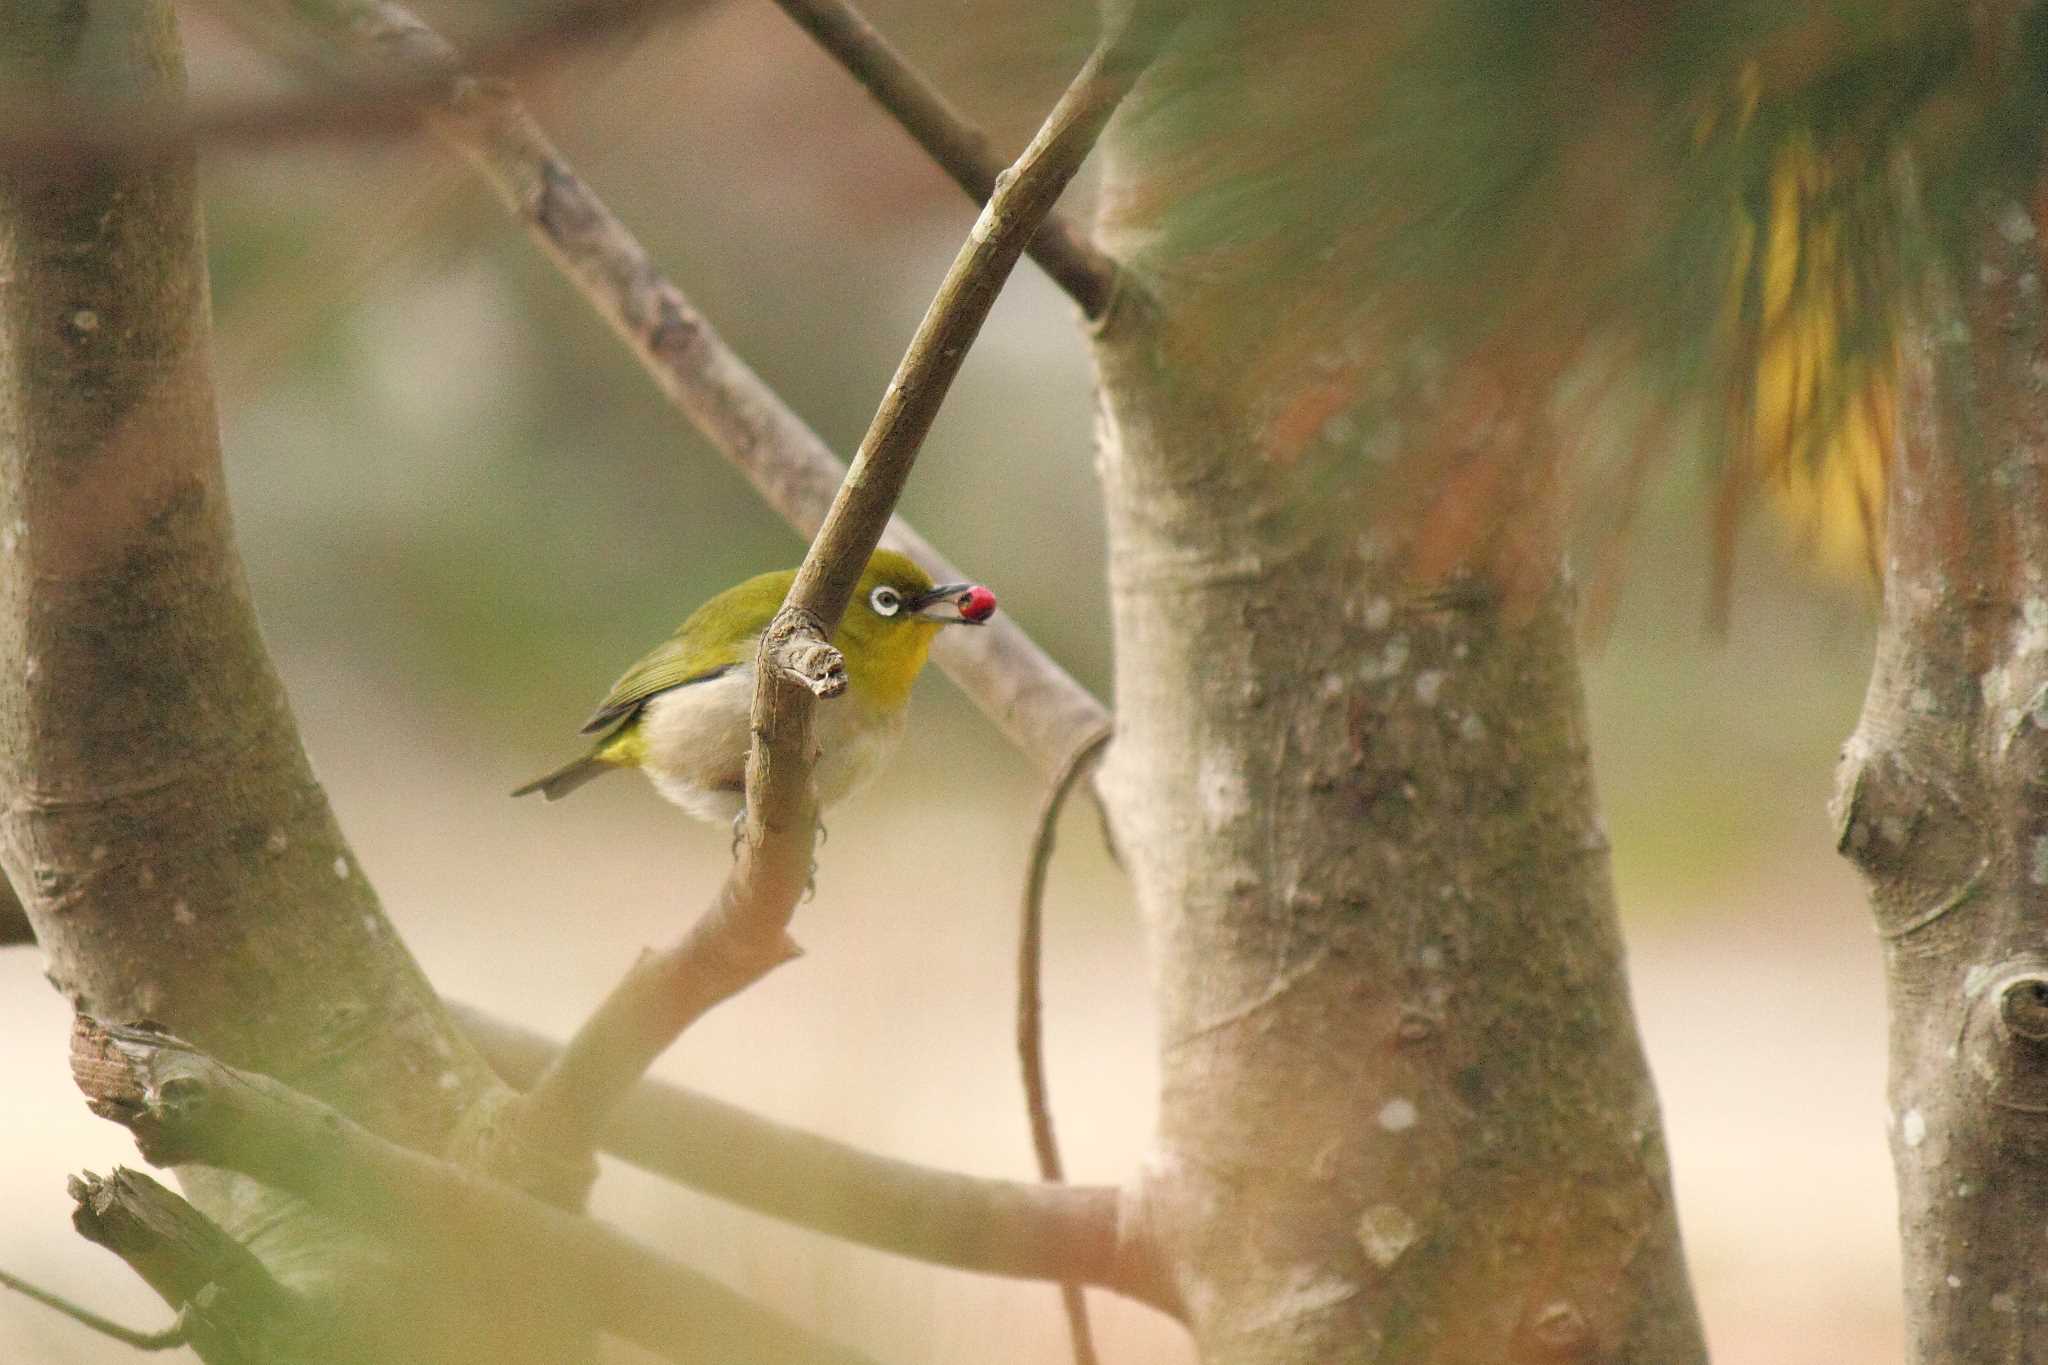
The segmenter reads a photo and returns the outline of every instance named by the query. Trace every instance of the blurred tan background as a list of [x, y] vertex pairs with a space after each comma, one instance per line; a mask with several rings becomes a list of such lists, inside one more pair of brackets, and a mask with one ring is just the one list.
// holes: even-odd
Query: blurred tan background
[[[430, 144], [332, 143], [208, 156], [225, 436], [241, 538], [259, 606], [317, 767], [394, 920], [443, 990], [561, 1036], [644, 945], [670, 938], [710, 893], [726, 862], [726, 836], [683, 820], [636, 780], [616, 777], [557, 807], [505, 799], [509, 787], [574, 751], [576, 726], [617, 671], [717, 586], [797, 558], [802, 547], [663, 405], [616, 344], [455, 164]], [[1717, 1360], [1788, 1365], [1895, 1356], [1900, 1348], [1892, 1200], [1883, 1136], [1883, 1012], [1876, 942], [1824, 815], [1835, 749], [1853, 725], [1870, 648], [1863, 590], [1814, 579], [1765, 527], [1744, 548], [1730, 637], [1708, 638], [1700, 482], [1681, 463], [1646, 509], [1616, 630], [1589, 662], [1595, 740], [1641, 1020], [1669, 1120], [1683, 1227]], [[972, 214], [968, 205], [771, 6], [735, 2], [652, 27], [523, 81], [567, 154], [735, 345], [831, 440], [849, 449]], [[873, 796], [834, 817], [816, 896], [796, 926], [810, 954], [695, 1029], [658, 1071], [777, 1116], [899, 1155], [998, 1175], [1031, 1170], [1009, 1036], [1015, 895], [1036, 792], [1020, 762], [937, 673], [922, 685], [916, 730]], [[1026, 264], [977, 347], [906, 498], [906, 511], [1092, 687], [1108, 687], [1086, 352], [1069, 306]], [[596, 1212], [888, 1362], [1051, 1362], [1067, 1357], [1054, 1294], [915, 1266], [780, 1228], [608, 1165]], [[1068, 816], [1049, 909], [1050, 1059], [1060, 1128], [1075, 1179], [1116, 1181], [1143, 1159], [1151, 1117], [1152, 1039], [1140, 938], [1087, 815]], [[65, 1174], [138, 1161], [124, 1133], [85, 1114], [65, 1071], [66, 1014], [30, 949], [0, 954], [0, 1264], [140, 1327], [168, 1316], [124, 1267], [70, 1233]], [[872, 17], [1011, 147], [1021, 142], [1085, 45], [1087, 8], [978, 0], [876, 0]], [[130, 1355], [16, 1296], [0, 1294], [0, 1361], [110, 1362]], [[1147, 1312], [1097, 1298], [1099, 1337], [1111, 1365], [1187, 1360], [1176, 1330]], [[267, 88], [264, 67], [200, 9], [189, 30], [200, 91]]]

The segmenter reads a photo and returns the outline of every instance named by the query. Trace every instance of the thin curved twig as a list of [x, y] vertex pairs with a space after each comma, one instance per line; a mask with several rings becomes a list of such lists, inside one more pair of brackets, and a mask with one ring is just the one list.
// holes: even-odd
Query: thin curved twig
[[[424, 107], [445, 99], [458, 69], [386, 62], [375, 67], [328, 68], [326, 81], [315, 87], [194, 104], [179, 100], [138, 100], [119, 105], [47, 91], [0, 93], [0, 162], [87, 153], [156, 156], [190, 143], [271, 148], [324, 138], [397, 134], [418, 127]], [[466, 64], [470, 71], [511, 77], [623, 32], [641, 29], [666, 11], [702, 8], [706, 0], [562, 0], [472, 49]], [[344, 33], [359, 20], [362, 8], [355, 0], [264, 0], [314, 28]]]
[[186, 1344], [188, 1332], [185, 1320], [181, 1317], [168, 1328], [152, 1333], [126, 1327], [50, 1291], [44, 1289], [0, 1269], [0, 1286], [12, 1290], [69, 1318], [92, 1331], [140, 1351], [151, 1352], [174, 1348]]
[[[1113, 728], [1107, 725], [1079, 745], [1049, 786], [1037, 816], [1020, 907], [1017, 967], [1016, 1041], [1030, 1133], [1041, 1177], [1051, 1183], [1065, 1181], [1052, 1114], [1044, 1059], [1042, 990], [1043, 900], [1059, 815], [1076, 781], [1113, 736]], [[1067, 1278], [1060, 1286], [1064, 1311], [1068, 1321], [1076, 1365], [1095, 1365], [1098, 1360], [1081, 1283]]]

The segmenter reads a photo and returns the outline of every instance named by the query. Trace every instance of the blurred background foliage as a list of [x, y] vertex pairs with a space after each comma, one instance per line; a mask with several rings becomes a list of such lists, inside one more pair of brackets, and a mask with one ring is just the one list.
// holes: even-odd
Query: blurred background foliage
[[[437, 984], [561, 1034], [641, 944], [662, 939], [713, 884], [724, 846], [621, 778], [557, 808], [505, 800], [504, 791], [573, 751], [575, 727], [620, 669], [718, 586], [800, 557], [801, 543], [676, 415], [462, 166], [425, 138], [211, 149], [204, 161], [228, 475], [253, 590], [315, 757], [365, 865]], [[1853, 725], [1870, 659], [1870, 590], [1858, 576], [1816, 571], [1807, 530], [1753, 518], [1741, 527], [1726, 637], [1708, 631], [1719, 457], [1698, 423], [1635, 495], [1594, 482], [1595, 514], [1634, 496], [1618, 610], [1589, 661], [1592, 736], [1646, 1034], [1671, 1121], [1679, 1194], [1711, 1332], [1722, 1360], [1814, 1362], [1896, 1351], [1897, 1313], [1881, 1094], [1883, 1032], [1874, 949], [1853, 880], [1834, 863], [1825, 806], [1835, 751]], [[686, 7], [519, 78], [564, 153], [734, 346], [838, 449], [850, 450], [974, 210], [770, 5], [739, 1]], [[709, 1021], [663, 1070], [788, 1117], [914, 1157], [1016, 1175], [1030, 1168], [1006, 1039], [1011, 913], [1035, 793], [1022, 766], [954, 690], [924, 682], [919, 725], [872, 801], [835, 819], [801, 965]], [[999, 304], [922, 458], [903, 509], [1089, 686], [1107, 696], [1111, 676], [1087, 349], [1070, 306], [1026, 262]], [[1062, 1349], [1051, 1294], [966, 1281], [831, 1248], [614, 1172], [598, 1210], [894, 1360], [1046, 1360]], [[1071, 816], [1054, 893], [1052, 1063], [1061, 1122], [1079, 1178], [1120, 1178], [1143, 1153], [1151, 1079], [1142, 958], [1123, 892], [1086, 819]], [[0, 1123], [21, 1216], [0, 1240], [1, 1262], [148, 1321], [151, 1302], [64, 1229], [63, 1170], [133, 1158], [115, 1132], [84, 1115], [62, 1074], [62, 1006], [21, 952], [0, 959], [7, 1093], [24, 1098]], [[1085, 50], [1094, 15], [1080, 0], [872, 0], [869, 17], [1007, 148], [1019, 147]], [[196, 4], [184, 16], [199, 91], [276, 89], [232, 26]], [[0, 1359], [118, 1359], [0, 1298]], [[1133, 1309], [1107, 1325], [1112, 1360], [1181, 1360], [1176, 1337]], [[1699, 36], [1728, 80], [1753, 5], [1725, 7]], [[1339, 210], [1374, 193], [1358, 179], [1320, 189]], [[445, 3], [428, 14], [475, 33], [477, 9]]]

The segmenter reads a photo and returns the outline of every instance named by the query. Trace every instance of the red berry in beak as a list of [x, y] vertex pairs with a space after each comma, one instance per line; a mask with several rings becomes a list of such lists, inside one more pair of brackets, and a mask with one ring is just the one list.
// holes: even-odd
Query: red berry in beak
[[995, 594], [985, 586], [977, 585], [970, 588], [957, 599], [957, 608], [963, 620], [977, 623], [986, 621], [996, 610], [997, 600]]

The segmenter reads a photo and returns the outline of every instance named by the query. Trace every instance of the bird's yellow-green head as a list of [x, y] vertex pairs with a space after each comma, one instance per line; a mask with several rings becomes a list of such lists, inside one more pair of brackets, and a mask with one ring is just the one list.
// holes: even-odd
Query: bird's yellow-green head
[[887, 710], [906, 704], [912, 684], [927, 660], [932, 638], [944, 623], [981, 624], [993, 614], [997, 600], [988, 588], [971, 584], [934, 585], [929, 575], [904, 554], [880, 549], [869, 560], [833, 640], [846, 659], [850, 685], [856, 696]]
[[[853, 695], [873, 706], [891, 710], [906, 703], [912, 684], [926, 662], [932, 638], [945, 623], [983, 624], [994, 612], [997, 599], [986, 587], [970, 584], [935, 585], [929, 575], [908, 557], [889, 549], [871, 555], [833, 639], [845, 658]], [[751, 661], [756, 639], [780, 608], [794, 581], [795, 569], [757, 575], [710, 599], [684, 622], [668, 648], [662, 683]]]

